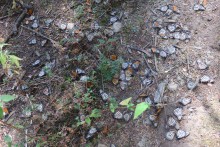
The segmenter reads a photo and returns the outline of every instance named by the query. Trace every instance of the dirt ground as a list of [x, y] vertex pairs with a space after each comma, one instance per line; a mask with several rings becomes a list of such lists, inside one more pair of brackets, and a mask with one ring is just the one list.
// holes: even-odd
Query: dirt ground
[[[121, 40], [117, 52], [126, 61], [133, 61], [140, 60], [142, 65], [141, 69], [145, 69], [144, 61], [140, 53], [135, 52], [129, 53], [123, 44], [131, 45], [135, 45], [141, 48], [147, 45], [147, 49], [153, 46], [159, 47], [174, 44], [179, 47], [175, 54], [164, 59], [160, 57], [153, 58], [149, 58], [150, 64], [158, 73], [158, 83], [166, 79], [168, 83], [173, 82], [178, 84], [177, 90], [173, 92], [166, 89], [163, 97], [168, 97], [168, 101], [162, 110], [158, 117], [158, 125], [156, 128], [151, 125], [142, 124], [151, 111], [143, 114], [142, 117], [136, 120], [132, 120], [127, 123], [120, 121], [114, 120], [108, 112], [105, 117], [101, 119], [109, 128], [108, 134], [100, 134], [95, 141], [96, 146], [102, 144], [109, 146], [113, 144], [118, 147], [210, 147], [216, 147], [220, 146], [220, 111], [217, 110], [220, 108], [220, 36], [220, 1], [212, 0], [208, 1], [206, 7], [205, 11], [194, 12], [193, 7], [196, 1], [184, 0], [179, 0], [149, 1], [139, 0], [133, 3], [130, 1], [125, 2], [126, 4], [123, 8], [130, 16], [126, 19], [122, 19], [123, 26], [129, 28], [130, 32], [124, 31], [117, 34]], [[49, 41], [44, 48], [39, 45], [28, 45], [28, 41], [35, 36], [34, 33], [22, 28], [17, 36], [8, 43], [12, 44], [10, 50], [16, 53], [19, 57], [23, 58], [22, 65], [24, 67], [25, 73], [22, 81], [30, 83], [30, 90], [25, 92], [15, 91], [21, 97], [18, 101], [14, 102], [11, 109], [15, 111], [13, 118], [20, 117], [22, 111], [32, 103], [27, 99], [27, 94], [37, 98], [32, 101], [35, 103], [43, 103], [44, 109], [50, 113], [54, 113], [50, 102], [66, 93], [56, 92], [61, 90], [55, 86], [64, 81], [60, 69], [67, 65], [60, 59], [57, 66], [53, 71], [54, 76], [42, 78], [33, 78], [30, 82], [27, 76], [36, 74], [45, 63], [49, 61], [57, 60], [57, 58], [62, 58], [58, 50], [54, 48]], [[146, 27], [146, 21], [150, 19], [157, 9], [166, 4], [173, 4], [177, 6], [180, 11], [177, 20], [188, 27], [191, 32], [192, 37], [189, 42], [181, 41], [160, 39], [156, 31]], [[173, 116], [173, 110], [180, 105], [173, 103], [182, 97], [188, 97], [192, 98], [192, 102], [188, 105], [183, 107], [183, 119], [179, 122], [180, 128], [190, 133], [189, 136], [179, 140], [175, 138], [169, 142], [165, 137], [166, 132], [170, 130], [166, 125], [168, 116]], [[43, 19], [50, 18], [70, 22], [72, 21], [73, 12], [69, 7], [69, 2], [54, 1], [47, 9], [42, 7], [42, 3], [38, 1], [34, 1], [35, 10], [34, 15], [41, 19], [43, 25]], [[138, 91], [142, 88], [138, 77], [134, 77], [131, 85], [125, 91], [121, 91], [119, 86], [115, 86], [106, 83], [105, 88], [107, 92], [116, 97], [123, 99], [136, 96]], [[187, 81], [191, 79], [195, 80], [202, 77], [203, 75], [207, 75], [214, 79], [214, 83], [203, 84], [199, 83], [197, 88], [191, 91], [187, 89]], [[10, 33], [12, 22], [15, 22], [16, 16], [0, 20], [0, 37], [5, 38]], [[46, 31], [46, 35], [58, 41], [64, 37], [67, 37], [64, 32], [57, 29], [56, 25], [52, 25], [49, 30]], [[3, 138], [4, 134], [9, 133], [13, 139], [18, 140], [22, 139], [16, 136], [16, 131], [5, 127], [0, 128], [0, 146], [6, 146], [3, 142]], [[15, 82], [10, 80], [7, 84], [1, 84], [1, 93], [9, 92], [14, 93], [9, 89]], [[202, 70], [198, 69], [197, 60], [199, 59], [206, 61], [209, 65], [208, 69]], [[29, 64], [40, 58], [42, 64], [40, 67], [34, 68]], [[156, 85], [143, 93], [154, 97]], [[46, 96], [42, 93], [47, 86], [52, 92], [51, 96]], [[34, 118], [32, 120], [24, 119], [27, 125], [33, 120], [38, 120]], [[35, 37], [41, 41], [44, 39], [39, 36]], [[60, 8], [56, 7], [59, 2]], [[33, 113], [36, 116], [40, 113]], [[36, 55], [36, 50], [40, 55]], [[36, 123], [32, 125], [38, 127]]]

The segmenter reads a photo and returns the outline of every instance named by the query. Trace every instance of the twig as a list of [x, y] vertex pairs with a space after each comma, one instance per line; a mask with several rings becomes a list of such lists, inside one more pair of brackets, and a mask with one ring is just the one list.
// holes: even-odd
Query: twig
[[149, 57], [151, 57], [150, 52], [149, 54], [146, 50], [140, 49], [129, 45], [125, 46], [133, 50], [135, 50], [141, 52], [145, 54]]
[[35, 33], [36, 34], [43, 38], [47, 39], [48, 40], [52, 43], [54, 47], [62, 50], [63, 48], [63, 46], [61, 45], [56, 41], [44, 35], [43, 34], [32, 29], [23, 25], [21, 25], [21, 27]]

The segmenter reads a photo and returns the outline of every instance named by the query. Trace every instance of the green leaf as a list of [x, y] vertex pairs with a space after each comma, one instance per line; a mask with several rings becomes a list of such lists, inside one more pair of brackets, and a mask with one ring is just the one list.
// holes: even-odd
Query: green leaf
[[11, 143], [12, 142], [12, 138], [8, 135], [7, 134], [4, 138], [4, 141], [7, 143]]
[[133, 109], [134, 104], [133, 103], [129, 103], [127, 106], [128, 109], [132, 111], [134, 111], [134, 107]]
[[91, 118], [96, 118], [101, 117], [101, 111], [98, 109], [93, 109], [91, 114], [90, 115]]
[[0, 97], [0, 101], [7, 102], [8, 102], [15, 99], [16, 97], [12, 95], [1, 95]]
[[0, 44], [0, 48], [1, 50], [4, 46], [9, 45], [11, 44], [1, 43]]
[[133, 98], [131, 97], [129, 98], [128, 98], [120, 102], [119, 104], [123, 106], [127, 106], [131, 100]]
[[103, 39], [98, 39], [99, 43], [101, 44], [105, 44], [106, 41]]
[[134, 114], [134, 118], [132, 119], [135, 119], [140, 115], [151, 106], [147, 103], [145, 102], [143, 102], [138, 104], [137, 103], [136, 108]]
[[3, 110], [1, 106], [0, 108], [0, 119], [4, 118], [3, 117]]
[[85, 122], [86, 122], [89, 127], [91, 123], [91, 119], [88, 117], [86, 117]]
[[116, 111], [114, 110], [118, 108], [118, 104], [116, 100], [113, 98], [110, 99], [110, 103], [109, 107], [111, 112], [114, 113]]
[[0, 61], [4, 69], [6, 66], [7, 58], [6, 54], [2, 53], [0, 55]]
[[40, 144], [38, 143], [37, 142], [36, 147], [40, 147]]
[[22, 60], [22, 59], [14, 55], [9, 55], [10, 60], [12, 64], [14, 64], [18, 67], [20, 67], [19, 61]]

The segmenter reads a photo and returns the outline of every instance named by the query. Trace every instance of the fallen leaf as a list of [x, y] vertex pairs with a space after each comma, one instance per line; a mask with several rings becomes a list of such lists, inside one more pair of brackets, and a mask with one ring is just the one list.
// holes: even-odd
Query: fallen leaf
[[173, 5], [173, 11], [175, 12], [179, 11], [178, 10], [177, 6]]
[[115, 55], [110, 55], [110, 59], [114, 61], [117, 60], [117, 56]]
[[131, 100], [133, 98], [131, 97], [128, 98], [120, 102], [119, 104], [123, 106], [127, 106]]
[[113, 78], [112, 81], [113, 84], [116, 85], [119, 83], [119, 79], [117, 78]]
[[102, 131], [102, 132], [104, 135], [108, 135], [109, 131], [109, 128], [106, 124], [106, 127], [105, 125]]

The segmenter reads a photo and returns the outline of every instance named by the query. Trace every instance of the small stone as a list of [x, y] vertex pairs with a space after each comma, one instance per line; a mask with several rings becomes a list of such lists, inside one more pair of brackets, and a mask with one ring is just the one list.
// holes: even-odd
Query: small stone
[[123, 114], [119, 111], [116, 111], [114, 114], [114, 118], [119, 120], [123, 118]]
[[113, 144], [111, 144], [110, 147], [117, 147]]
[[175, 135], [175, 131], [169, 131], [168, 133], [167, 131], [165, 138], [166, 136], [166, 139], [171, 141], [171, 139], [172, 141]]
[[36, 20], [32, 25], [31, 27], [34, 29], [38, 28], [39, 26]]
[[81, 82], [87, 82], [90, 78], [87, 76], [81, 76], [80, 79]]
[[47, 74], [45, 72], [43, 68], [38, 75], [40, 77], [44, 76], [45, 75]]
[[168, 57], [167, 56], [167, 53], [164, 51], [160, 51], [160, 56], [164, 58]]
[[150, 97], [146, 97], [148, 98], [145, 98], [145, 102], [151, 105], [152, 103], [153, 105], [153, 102]]
[[43, 93], [44, 95], [49, 96], [50, 94], [49, 88], [45, 87], [47, 88], [44, 88]]
[[182, 108], [176, 108], [174, 111], [174, 115], [179, 119], [177, 120], [181, 120], [183, 116], [183, 114], [182, 110], [183, 112]]
[[160, 9], [161, 12], [166, 12], [168, 10], [168, 6], [162, 6]]
[[42, 40], [41, 42], [41, 46], [44, 47], [47, 42], [47, 40]]
[[97, 131], [97, 129], [93, 127], [91, 127], [86, 136], [86, 139], [90, 139], [94, 136]]
[[127, 113], [123, 115], [124, 120], [127, 122], [131, 119], [132, 113], [130, 114], [131, 113]]
[[153, 122], [158, 118], [154, 115], [149, 115], [149, 120]]
[[96, 147], [109, 147], [104, 144], [98, 144], [98, 146]]
[[187, 84], [187, 88], [190, 90], [192, 90], [196, 88], [197, 87], [197, 83], [192, 81], [189, 81]]
[[128, 83], [124, 81], [121, 81], [120, 83], [120, 87], [122, 90], [126, 90], [124, 89], [127, 88]]
[[172, 45], [168, 46], [166, 49], [168, 54], [174, 54], [176, 52], [176, 48]]
[[173, 127], [176, 125], [176, 121], [173, 117], [169, 117], [167, 122], [168, 126]]
[[171, 9], [170, 10], [169, 8], [166, 12], [166, 15], [169, 16], [174, 13], [173, 12]]
[[32, 39], [29, 43], [29, 45], [33, 45], [37, 43], [37, 41], [35, 37], [34, 39]]
[[67, 25], [62, 23], [59, 25], [59, 29], [64, 30], [66, 29]]
[[35, 15], [34, 17], [33, 15], [28, 18], [28, 19], [32, 21], [35, 19]]
[[174, 82], [172, 82], [168, 84], [168, 89], [173, 92], [177, 90], [178, 86], [179, 85]]
[[154, 101], [156, 103], [161, 103], [162, 102], [163, 94], [165, 89], [166, 83], [165, 82], [161, 82], [158, 86], [156, 92], [155, 90]]
[[52, 19], [47, 19], [44, 21], [46, 26], [49, 27], [50, 25], [53, 21]]
[[103, 90], [100, 90], [100, 93], [103, 101], [107, 101], [109, 98], [108, 94], [106, 92], [105, 94]]
[[122, 63], [122, 69], [125, 70], [129, 67], [129, 63]]
[[140, 65], [140, 61], [137, 61], [133, 63], [132, 66], [133, 69], [136, 70], [138, 69]]
[[189, 134], [189, 133], [182, 130], [178, 130], [176, 134], [177, 138], [180, 139], [181, 139], [188, 136]]
[[204, 76], [200, 78], [200, 82], [202, 83], [206, 83], [210, 82], [210, 77], [206, 75], [204, 75]]
[[145, 79], [144, 79], [142, 83], [144, 84], [142, 85], [148, 86], [154, 82], [150, 79], [148, 78], [147, 78]]
[[198, 67], [200, 70], [204, 70], [208, 68], [208, 65], [203, 62], [202, 60], [198, 59], [197, 61]]
[[180, 37], [180, 32], [175, 32], [173, 35], [174, 39], [178, 39], [179, 41]]
[[40, 64], [40, 60], [39, 59], [37, 60], [33, 63], [32, 62], [32, 66], [38, 66]]
[[161, 36], [163, 39], [165, 37], [167, 32], [166, 31], [166, 30], [162, 28], [163, 29], [160, 29], [158, 33], [160, 37]]
[[102, 0], [96, 0], [94, 1], [98, 4], [101, 3]]
[[67, 30], [73, 30], [74, 26], [74, 23], [67, 23], [67, 27], [66, 25]]
[[32, 113], [30, 110], [26, 110], [28, 111], [25, 111], [25, 117], [31, 117]]
[[28, 89], [28, 86], [25, 84], [21, 86], [21, 89], [24, 90]]
[[179, 100], [179, 104], [180, 103], [185, 106], [189, 104], [190, 102], [191, 104], [192, 99], [190, 98], [182, 98]]
[[171, 24], [167, 26], [167, 28], [170, 32], [174, 32], [176, 29], [176, 25], [175, 24]]
[[195, 4], [193, 8], [194, 11], [204, 11], [205, 9], [205, 7], [201, 4]]
[[122, 27], [122, 23], [120, 22], [115, 22], [113, 25], [113, 31], [116, 33], [121, 31]]
[[125, 71], [123, 70], [121, 70], [119, 79], [122, 81], [125, 81], [126, 79]]
[[114, 31], [110, 29], [105, 29], [104, 32], [105, 35], [109, 37], [113, 35], [114, 35]]
[[85, 73], [85, 71], [79, 68], [77, 68], [76, 71], [77, 74], [80, 75], [86, 74]]
[[110, 20], [110, 22], [113, 23], [117, 21], [118, 19], [118, 18], [114, 16], [115, 17], [111, 17]]
[[36, 106], [37, 111], [42, 112], [43, 112], [43, 104], [37, 104], [37, 108]]
[[48, 118], [48, 115], [46, 114], [42, 114], [42, 118], [45, 122]]
[[180, 38], [179, 39], [183, 41], [186, 40], [187, 37], [185, 33], [180, 33]]
[[90, 43], [93, 39], [94, 39], [95, 35], [94, 33], [90, 33], [86, 35], [87, 38]]

